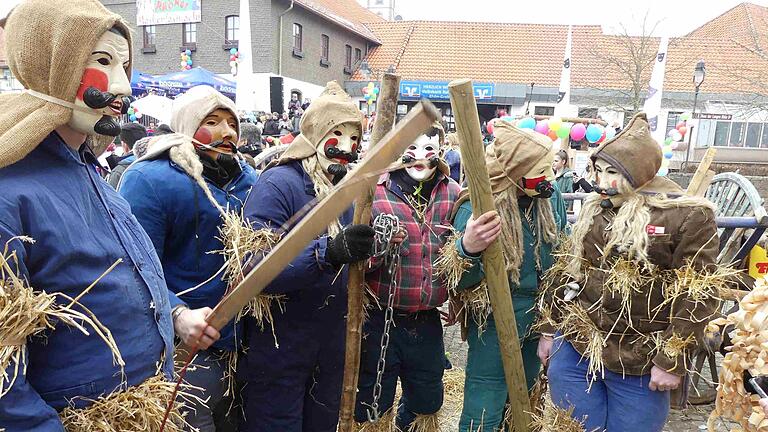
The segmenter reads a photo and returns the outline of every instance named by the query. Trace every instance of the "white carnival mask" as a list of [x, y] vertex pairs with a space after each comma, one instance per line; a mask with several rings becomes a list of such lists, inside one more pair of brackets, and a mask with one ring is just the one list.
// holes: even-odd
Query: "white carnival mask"
[[[411, 159], [424, 161], [439, 157], [439, 149], [438, 134], [431, 138], [426, 135], [422, 135], [412, 144], [408, 148], [404, 154], [405, 159]], [[415, 166], [406, 168], [407, 174], [415, 180], [421, 182], [430, 179], [434, 174], [437, 168], [436, 163], [433, 167], [429, 164]]]
[[623, 182], [623, 175], [615, 167], [605, 160], [597, 158], [594, 163], [594, 175], [595, 181], [598, 187], [596, 191], [601, 194], [603, 200], [601, 204], [602, 208], [613, 208], [620, 207], [625, 200], [624, 194], [620, 193], [620, 186]]
[[555, 177], [554, 172], [552, 167], [553, 163], [553, 159], [551, 153], [539, 161], [527, 172], [526, 172], [521, 180], [521, 187], [524, 193], [529, 196], [535, 198], [549, 198], [552, 194], [552, 188], [551, 184]]
[[[130, 65], [130, 54], [127, 38], [109, 29], [96, 41], [81, 79], [74, 104], [81, 109], [73, 109], [73, 114], [68, 124], [76, 131], [91, 135], [95, 133], [103, 135], [116, 136], [120, 133], [120, 125], [117, 119], [120, 115], [127, 113], [131, 92], [130, 80], [127, 74], [127, 69]], [[72, 41], [77, 43], [82, 41]]]
[[361, 129], [359, 124], [351, 122], [347, 122], [337, 126], [330, 130], [319, 142], [316, 147], [318, 160], [324, 172], [332, 175], [337, 183], [346, 173], [348, 164], [357, 161], [360, 143]]

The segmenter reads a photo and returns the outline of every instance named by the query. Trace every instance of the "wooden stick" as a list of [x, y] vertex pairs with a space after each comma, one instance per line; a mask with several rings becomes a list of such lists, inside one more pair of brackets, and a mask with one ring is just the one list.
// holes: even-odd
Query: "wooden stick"
[[[517, 432], [529, 431], [531, 407], [528, 395], [521, 351], [508, 277], [499, 238], [481, 254], [496, 328], [512, 414], [513, 430]], [[471, 80], [464, 79], [451, 82], [448, 87], [457, 130], [460, 140], [462, 160], [469, 188], [474, 218], [495, 209], [491, 187], [484, 156], [484, 151], [478, 114]]]
[[692, 196], [703, 196], [711, 181], [711, 177], [707, 182], [708, 173], [711, 171], [709, 169], [713, 161], [717, 151], [716, 147], [709, 147], [704, 156], [692, 178], [687, 189], [686, 194]]
[[[354, 424], [353, 418], [359, 374], [364, 301], [365, 261], [350, 265], [348, 284], [348, 306], [344, 372], [338, 432], [352, 432]], [[378, 101], [378, 110], [369, 145], [368, 152], [371, 152], [376, 145], [392, 128], [395, 121], [400, 78], [396, 75], [387, 73], [383, 77], [380, 88], [381, 92]], [[371, 208], [376, 186], [367, 188], [356, 201], [353, 219], [353, 224], [369, 224], [371, 217]]]
[[239, 311], [253, 298], [260, 294], [267, 285], [317, 236], [326, 230], [328, 224], [351, 205], [354, 200], [375, 183], [375, 176], [363, 182], [358, 180], [362, 177], [377, 172], [387, 167], [392, 161], [401, 156], [408, 145], [430, 128], [433, 122], [441, 118], [439, 111], [430, 103], [425, 101], [416, 105], [398, 127], [384, 137], [374, 153], [370, 153], [358, 167], [341, 181], [331, 194], [317, 204], [278, 244], [216, 307], [206, 320], [209, 324], [219, 330], [236, 316]]
[[[608, 124], [607, 122], [602, 120], [597, 119], [574, 117], [559, 117], [563, 123], [576, 123], [597, 124], [603, 126], [607, 126]], [[539, 120], [548, 120], [552, 118], [559, 118], [555, 116], [543, 115], [534, 115], [533, 118], [538, 121]]]

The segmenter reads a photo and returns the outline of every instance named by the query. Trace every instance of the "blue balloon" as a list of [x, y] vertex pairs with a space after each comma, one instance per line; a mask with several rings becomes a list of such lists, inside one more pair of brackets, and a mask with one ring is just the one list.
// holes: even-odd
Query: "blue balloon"
[[517, 126], [522, 129], [534, 129], [536, 125], [536, 121], [534, 118], [530, 117], [526, 117], [521, 120], [520, 121]]
[[669, 169], [666, 167], [662, 167], [658, 170], [657, 175], [660, 176], [667, 176], [669, 172]]
[[132, 122], [137, 120], [137, 117], [133, 114], [132, 113], [129, 117], [129, 120], [132, 121]]
[[188, 59], [187, 60], [187, 65], [192, 65], [192, 63], [193, 63], [191, 58], [190, 58]]
[[191, 54], [191, 50], [187, 49], [186, 51], [185, 49], [185, 54], [188, 56], [192, 55]]
[[593, 144], [600, 140], [603, 132], [600, 127], [594, 124], [590, 124], [587, 128], [586, 133], [586, 137], [588, 142]]
[[230, 54], [233, 55], [237, 54], [238, 50], [235, 48], [231, 48], [230, 50]]
[[672, 159], [673, 155], [673, 152], [669, 151], [670, 152], [664, 152], [663, 155], [665, 159]]
[[605, 130], [606, 136], [606, 140], [612, 139], [616, 134], [616, 133], [615, 129], [611, 127], [607, 127]]

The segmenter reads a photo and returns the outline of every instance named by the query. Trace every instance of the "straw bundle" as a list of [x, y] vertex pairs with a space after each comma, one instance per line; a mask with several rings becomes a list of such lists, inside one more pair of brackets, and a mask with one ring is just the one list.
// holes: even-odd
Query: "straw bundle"
[[359, 432], [400, 432], [399, 428], [396, 427], [395, 422], [395, 409], [393, 404], [393, 408], [391, 408], [383, 414], [382, 414], [377, 422], [355, 422], [355, 430]]
[[590, 388], [592, 383], [598, 376], [603, 376], [604, 372], [604, 367], [602, 357], [603, 349], [605, 345], [606, 335], [593, 322], [584, 308], [577, 302], [569, 302], [564, 305], [563, 310], [562, 322], [560, 322], [558, 327], [565, 339], [584, 346], [583, 358], [589, 362], [587, 376], [590, 381]]
[[459, 231], [454, 231], [448, 238], [439, 251], [437, 260], [433, 264], [433, 270], [435, 279], [442, 279], [449, 290], [455, 291], [457, 288], [462, 277], [472, 266], [472, 260], [461, 256], [455, 243], [462, 237], [463, 233]]
[[714, 431], [715, 420], [720, 416], [736, 420], [745, 431], [768, 432], [768, 420], [758, 404], [759, 397], [748, 392], [744, 386], [747, 373], [752, 376], [768, 375], [768, 294], [768, 276], [756, 281], [753, 290], [740, 301], [739, 310], [731, 314], [726, 318], [713, 321], [708, 327], [708, 331], [716, 331], [717, 327], [732, 326], [734, 330], [730, 333], [732, 344], [723, 360], [720, 372], [716, 406], [708, 421], [709, 430]]
[[548, 396], [544, 398], [543, 409], [539, 412], [532, 413], [532, 430], [538, 432], [585, 432], [585, 426], [583, 421], [580, 421], [572, 417], [574, 408], [572, 407], [565, 409], [555, 406], [550, 397]]
[[464, 312], [462, 315], [464, 318], [463, 326], [468, 326], [470, 317], [474, 321], [478, 328], [478, 334], [481, 335], [485, 330], [488, 318], [492, 315], [491, 303], [486, 280], [484, 280], [476, 287], [461, 291], [455, 295], [461, 305], [461, 307], [458, 313]]
[[637, 294], [642, 294], [644, 287], [648, 286], [654, 280], [653, 275], [656, 269], [652, 265], [640, 263], [628, 260], [623, 256], [619, 256], [613, 263], [608, 270], [599, 269], [607, 274], [603, 287], [613, 296], [618, 296], [621, 300], [622, 307], [619, 312], [619, 317], [626, 317], [631, 326], [632, 317], [631, 314], [633, 296]]
[[[0, 256], [0, 342], [0, 394], [0, 398], [8, 392], [14, 383], [19, 373], [26, 373], [26, 345], [27, 338], [40, 335], [47, 330], [54, 330], [56, 321], [61, 321], [86, 335], [90, 334], [86, 327], [90, 327], [106, 344], [112, 353], [113, 364], [119, 366], [122, 374], [125, 365], [116, 342], [108, 328], [103, 325], [91, 311], [78, 302], [103, 277], [122, 261], [119, 260], [74, 299], [62, 293], [35, 292], [12, 268], [19, 268], [16, 252], [9, 252], [10, 242], [17, 240], [34, 244], [33, 239], [26, 237], [14, 237], [7, 242]], [[9, 372], [8, 367], [13, 362], [14, 368]]]
[[407, 432], [438, 432], [442, 431], [437, 413], [433, 414], [427, 415], [417, 415], [416, 418], [409, 427]]
[[[157, 375], [136, 386], [116, 392], [96, 400], [88, 407], [81, 409], [67, 408], [60, 413], [60, 418], [67, 432], [108, 432], [137, 431], [158, 432], [176, 384], [165, 380], [162, 375]], [[176, 398], [164, 430], [168, 432], [182, 432], [187, 424], [181, 413], [181, 408], [185, 405]], [[191, 394], [184, 392], [185, 384], [179, 394], [183, 399], [195, 398]]]

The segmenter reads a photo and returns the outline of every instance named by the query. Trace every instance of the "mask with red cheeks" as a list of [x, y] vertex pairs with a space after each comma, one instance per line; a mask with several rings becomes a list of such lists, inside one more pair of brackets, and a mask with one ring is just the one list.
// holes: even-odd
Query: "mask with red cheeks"
[[323, 171], [336, 177], [341, 174], [346, 173], [346, 165], [357, 160], [360, 143], [360, 138], [361, 134], [360, 125], [356, 123], [348, 122], [337, 126], [330, 130], [319, 142], [316, 148], [319, 161]]
[[232, 113], [225, 109], [216, 109], [205, 117], [198, 128], [193, 137], [197, 141], [196, 146], [205, 145], [205, 152], [220, 153], [233, 153], [238, 139], [237, 126], [238, 122]]
[[130, 65], [130, 57], [128, 40], [114, 29], [106, 32], [96, 41], [83, 74], [74, 104], [80, 109], [75, 109], [68, 124], [75, 130], [89, 135], [96, 133], [103, 135], [116, 136], [120, 134], [120, 126], [116, 117], [126, 113], [131, 102], [131, 92], [130, 81], [127, 74], [127, 69]]
[[553, 160], [551, 156], [544, 157], [533, 166], [523, 177], [520, 182], [520, 187], [525, 194], [534, 198], [549, 198], [552, 194], [553, 189], [551, 183], [554, 179], [554, 173], [552, 168]]
[[[431, 138], [426, 135], [422, 135], [412, 144], [408, 148], [404, 154], [403, 159], [406, 162], [415, 160], [428, 161], [433, 161], [439, 157], [439, 144], [437, 135]], [[421, 164], [406, 168], [406, 171], [411, 178], [418, 181], [424, 181], [429, 179], [435, 174], [437, 164], [433, 163], [429, 163], [425, 165]]]
[[604, 208], [613, 208], [620, 207], [626, 198], [624, 194], [619, 191], [622, 182], [623, 176], [615, 167], [608, 162], [598, 158], [594, 162], [594, 175], [596, 186], [595, 191], [601, 194], [602, 199], [601, 206]]

